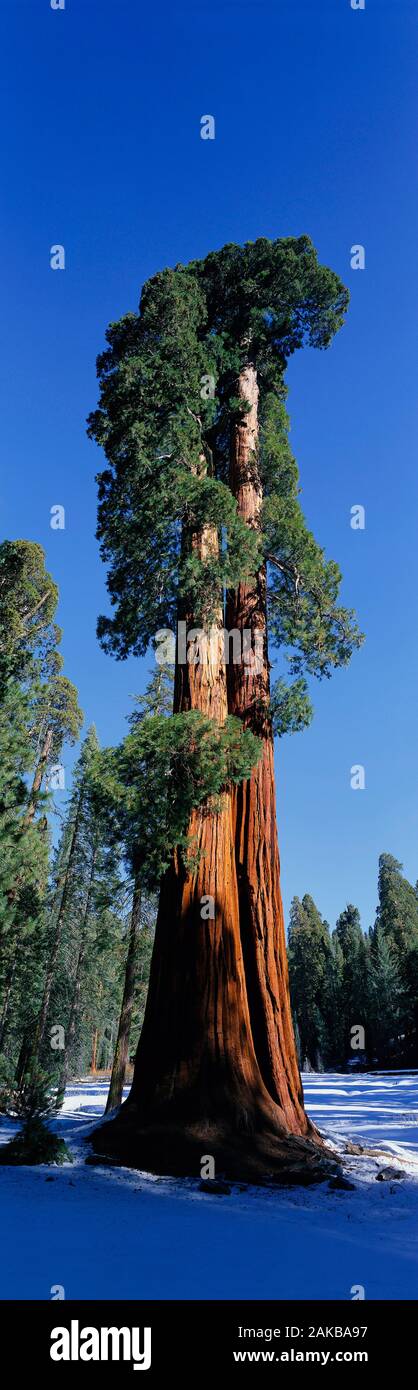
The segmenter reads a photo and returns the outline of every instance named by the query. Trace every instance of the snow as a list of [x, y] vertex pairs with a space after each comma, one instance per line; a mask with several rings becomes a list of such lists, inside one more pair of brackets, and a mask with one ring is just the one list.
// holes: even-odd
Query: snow
[[[311, 1188], [271, 1189], [233, 1187], [230, 1196], [218, 1197], [198, 1192], [198, 1182], [156, 1178], [137, 1171], [85, 1165], [86, 1148], [81, 1142], [105, 1108], [106, 1082], [83, 1082], [67, 1087], [63, 1111], [56, 1123], [74, 1157], [74, 1164], [28, 1168], [0, 1167], [0, 1216], [3, 1252], [0, 1280], [1, 1298], [50, 1299], [53, 1286], [62, 1285], [66, 1298], [101, 1299], [352, 1299], [354, 1286], [363, 1286], [366, 1300], [418, 1298], [418, 1071], [354, 1075], [308, 1074], [304, 1079], [306, 1106], [316, 1124], [342, 1154], [346, 1139], [380, 1150], [382, 1157], [343, 1155], [344, 1173], [355, 1185], [355, 1191], [331, 1191], [327, 1182]], [[403, 1181], [376, 1182], [376, 1173], [388, 1164], [404, 1171]], [[17, 1126], [0, 1116], [0, 1142], [5, 1144]]]

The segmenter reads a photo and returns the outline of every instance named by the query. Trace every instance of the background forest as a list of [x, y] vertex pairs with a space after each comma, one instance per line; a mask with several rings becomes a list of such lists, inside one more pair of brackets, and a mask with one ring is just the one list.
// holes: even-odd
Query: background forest
[[[418, 1294], [418, 741], [414, 737], [417, 585], [412, 581], [418, 504], [415, 265], [416, 6], [409, 0], [135, 0], [0, 5], [3, 211], [1, 225], [3, 356], [0, 611], [0, 1220], [6, 1254], [0, 1291], [10, 1338], [11, 1300], [409, 1300]], [[160, 626], [175, 627], [178, 537], [185, 510], [197, 497], [190, 478], [168, 475], [173, 423], [177, 458], [196, 468], [204, 502], [200, 518], [222, 533], [238, 491], [237, 463], [252, 430], [259, 429], [264, 499], [262, 553], [269, 570], [269, 668], [263, 670], [264, 696], [271, 676], [275, 733], [263, 768], [251, 769], [253, 808], [263, 804], [257, 787], [275, 783], [282, 894], [297, 1054], [303, 1071], [302, 1113], [284, 970], [276, 971], [278, 877], [267, 921], [251, 920], [241, 891], [243, 858], [231, 857], [235, 874], [207, 882], [192, 901], [205, 957], [186, 958], [168, 891], [165, 997], [156, 989], [152, 950], [165, 924], [157, 908], [168, 843], [183, 844], [191, 797], [199, 799], [200, 734], [211, 754], [211, 784], [202, 789], [216, 798], [220, 757], [224, 772], [238, 776], [229, 798], [236, 820], [244, 804], [241, 775], [252, 760], [251, 743], [208, 741], [210, 730], [173, 712], [172, 666], [153, 663], [152, 638]], [[150, 1153], [154, 1099], [177, 1072], [194, 1079], [199, 1068], [210, 981], [213, 1019], [226, 981], [214, 970], [214, 921], [200, 920], [198, 898], [235, 879], [227, 916], [237, 942], [257, 943], [244, 962], [259, 1077], [246, 1058], [247, 1089], [225, 1087], [225, 1072], [195, 1089], [199, 1147], [185, 1152], [185, 1097], [180, 1096], [163, 1155]], [[367, 636], [362, 649], [329, 680], [313, 679], [319, 651], [313, 607], [302, 602], [300, 575], [314, 580], [333, 608], [347, 603]], [[318, 252], [312, 280], [286, 251], [285, 304], [260, 246], [253, 274], [243, 278], [219, 249], [309, 237]], [[340, 1173], [316, 1182], [302, 1133], [307, 1120], [331, 1148]], [[251, 890], [271, 826], [258, 826], [258, 850], [245, 818], [245, 865]], [[231, 556], [234, 573], [218, 572], [223, 595], [244, 583], [243, 529]], [[243, 1011], [229, 1009], [228, 1080], [245, 1033]], [[290, 1114], [295, 1145], [284, 1145], [264, 1085]], [[207, 1143], [208, 1121], [220, 1116], [228, 1130], [228, 1153]], [[301, 658], [291, 698], [281, 683], [286, 651]], [[250, 1101], [255, 1097], [261, 1165], [251, 1153]], [[318, 325], [295, 353], [285, 328]], [[211, 1188], [202, 1155], [213, 1154], [221, 1191]], [[164, 310], [167, 349], [164, 373], [156, 343]], [[140, 356], [147, 385], [142, 400], [131, 358]], [[108, 1118], [135, 1070], [130, 1102]], [[98, 471], [101, 474], [101, 540], [96, 544]], [[97, 641], [98, 614], [118, 618]], [[277, 1004], [277, 1046], [271, 1045], [271, 1001]], [[228, 691], [228, 714], [249, 689]], [[291, 417], [291, 454], [282, 424], [287, 406]], [[339, 643], [327, 632], [326, 651], [339, 658]], [[181, 984], [193, 977], [199, 987], [187, 998]], [[363, 785], [352, 786], [352, 767], [363, 769]], [[113, 1157], [105, 1151], [105, 1131], [114, 1133]], [[307, 1158], [295, 1183], [296, 1151]], [[32, 1363], [39, 1333], [26, 1340]]]
[[[144, 1012], [156, 913], [156, 890], [170, 839], [179, 842], [188, 806], [186, 785], [167, 812], [165, 793], [167, 769], [173, 757], [171, 668], [155, 666], [145, 696], [139, 697], [128, 717], [130, 730], [119, 749], [101, 751], [94, 726], [85, 732], [77, 757], [70, 791], [59, 811], [54, 796], [62, 772], [61, 755], [65, 743], [79, 741], [82, 719], [76, 688], [62, 671], [61, 633], [56, 624], [57, 589], [45, 566], [43, 550], [35, 542], [3, 542], [0, 548], [1, 627], [0, 632], [0, 776], [1, 1082], [5, 1087], [21, 1083], [34, 1063], [62, 1089], [72, 1076], [113, 1069], [111, 1104], [119, 1102], [129, 1060], [133, 1060]], [[300, 1064], [305, 1070], [345, 1069], [354, 1066], [409, 1066], [417, 1064], [418, 930], [418, 890], [403, 877], [401, 863], [385, 852], [378, 867], [378, 903], [375, 921], [365, 934], [357, 908], [348, 903], [332, 931], [309, 894], [293, 899], [287, 931], [291, 992]], [[139, 865], [132, 845], [142, 826], [142, 861]], [[183, 750], [176, 742], [177, 773]], [[58, 818], [58, 836], [52, 833]]]

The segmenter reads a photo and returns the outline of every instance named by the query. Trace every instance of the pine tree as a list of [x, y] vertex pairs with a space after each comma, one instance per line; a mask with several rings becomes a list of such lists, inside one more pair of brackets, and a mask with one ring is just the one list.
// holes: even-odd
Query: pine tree
[[31, 824], [40, 801], [43, 783], [50, 769], [60, 758], [64, 742], [74, 744], [78, 738], [83, 721], [83, 716], [78, 704], [78, 693], [75, 687], [67, 677], [62, 674], [63, 661], [60, 653], [54, 652], [49, 663], [48, 679], [39, 686], [34, 704], [34, 716], [31, 734], [36, 747], [36, 758], [35, 769], [24, 820], [25, 827]]
[[[137, 835], [137, 822], [135, 817], [133, 832], [129, 831], [127, 840], [122, 837], [123, 848], [127, 865], [133, 876], [132, 899], [130, 914], [128, 940], [123, 993], [112, 1071], [105, 1113], [113, 1111], [121, 1104], [129, 1057], [129, 1050], [140, 950], [141, 913], [143, 896], [141, 871], [138, 866], [136, 848], [132, 849]], [[129, 721], [133, 730], [145, 719], [154, 716], [160, 717], [172, 713], [173, 703], [173, 673], [167, 663], [162, 663], [151, 676], [144, 695], [136, 698], [137, 708]]]
[[171, 715], [173, 711], [174, 677], [174, 668], [167, 662], [163, 661], [156, 665], [156, 670], [151, 674], [144, 694], [135, 697], [136, 710], [128, 718], [129, 725], [133, 728], [147, 716]]
[[356, 1055], [352, 1048], [357, 1036], [351, 1031], [358, 1026], [364, 1029], [365, 1047], [360, 1050], [369, 1054], [371, 1041], [368, 1035], [369, 1011], [369, 963], [367, 943], [361, 928], [359, 911], [352, 904], [348, 904], [346, 909], [339, 916], [333, 936], [341, 951], [341, 962], [339, 1004], [338, 1012], [342, 1034], [342, 1054], [340, 1060], [344, 1065]]
[[344, 1017], [341, 1011], [342, 985], [344, 965], [343, 953], [335, 932], [331, 935], [331, 954], [327, 964], [326, 975], [324, 987], [324, 1012], [327, 1023], [327, 1069], [344, 1067], [346, 1058], [344, 1028]]
[[58, 649], [62, 634], [54, 620], [58, 597], [57, 588], [45, 567], [45, 557], [41, 546], [29, 541], [4, 542], [0, 546], [0, 764], [0, 931], [1, 963], [0, 1046], [21, 1015], [25, 1028], [29, 1012], [25, 1000], [25, 988], [31, 980], [30, 995], [35, 997], [41, 964], [42, 917], [49, 872], [49, 834], [47, 816], [49, 801], [42, 787], [51, 764], [59, 757], [65, 740], [75, 741], [81, 721], [76, 689], [62, 673], [62, 658]]
[[80, 1010], [83, 968], [88, 947], [88, 935], [91, 924], [96, 883], [95, 878], [99, 853], [98, 834], [93, 832], [90, 839], [85, 889], [85, 897], [77, 923], [77, 933], [76, 962], [71, 991], [70, 1005], [65, 1036], [65, 1046], [59, 1075], [58, 1092], [59, 1096], [63, 1100], [70, 1070], [71, 1058], [77, 1034]]
[[[298, 502], [297, 470], [287, 445], [283, 374], [289, 355], [305, 343], [326, 348], [343, 319], [348, 296], [335, 274], [319, 264], [308, 237], [227, 247], [202, 261], [159, 274], [143, 288], [139, 315], [130, 314], [108, 331], [109, 350], [99, 359], [100, 405], [90, 421], [90, 434], [104, 447], [108, 465], [99, 478], [99, 533], [114, 616], [99, 619], [99, 634], [105, 648], [118, 656], [143, 652], [162, 628], [177, 630], [174, 719], [194, 712], [222, 728], [231, 714], [243, 729], [261, 741], [262, 757], [253, 761], [251, 774], [235, 780], [216, 810], [193, 808], [186, 836], [200, 851], [198, 867], [192, 873], [177, 846], [162, 884], [148, 1000], [130, 1103], [105, 1130], [106, 1145], [158, 1167], [163, 1133], [166, 1163], [195, 1170], [209, 1126], [217, 1161], [237, 1175], [260, 1173], [284, 1162], [314, 1161], [314, 1148], [290, 1142], [288, 1133], [315, 1138], [305, 1115], [290, 1012], [276, 829], [267, 629], [267, 576], [270, 631], [300, 683], [307, 674], [326, 675], [347, 660], [360, 639], [351, 614], [338, 607], [339, 570], [326, 559], [307, 529]], [[247, 661], [225, 661], [224, 616], [227, 593], [227, 624], [244, 642], [247, 629], [251, 638]], [[202, 920], [202, 900], [216, 902], [215, 923]], [[181, 655], [181, 623], [188, 629], [186, 660]], [[300, 710], [301, 684], [294, 695]]]
[[58, 590], [45, 566], [45, 555], [41, 545], [24, 540], [5, 541], [0, 544], [0, 695], [5, 683], [11, 678], [23, 680], [31, 673], [32, 662], [35, 655], [40, 666], [47, 660], [51, 648], [56, 647], [61, 635], [54, 622], [58, 598]]
[[43, 894], [48, 872], [48, 838], [43, 834], [39, 835], [37, 824], [29, 826], [24, 835], [22, 831], [27, 799], [27, 777], [33, 765], [33, 753], [28, 732], [30, 713], [28, 696], [16, 680], [9, 679], [3, 690], [3, 696], [0, 706], [0, 980], [0, 1048], [3, 1049], [10, 1024], [12, 1001], [18, 975], [41, 915], [43, 903]]
[[301, 902], [297, 897], [293, 899], [291, 906], [288, 942], [289, 968], [291, 997], [298, 1028], [302, 1069], [318, 1071], [323, 1070], [328, 1058], [330, 1047], [327, 993], [329, 986], [331, 972], [332, 950], [329, 929], [321, 917], [310, 895], [305, 895]]
[[86, 874], [89, 876], [93, 834], [93, 813], [89, 795], [88, 768], [98, 748], [96, 732], [93, 725], [86, 735], [74, 773], [73, 787], [58, 853], [56, 868], [50, 904], [50, 914], [48, 926], [48, 953], [41, 1000], [32, 1039], [28, 1063], [31, 1070], [35, 1069], [43, 1047], [52, 991], [56, 975], [63, 933], [73, 919], [77, 925], [84, 911]]
[[413, 1061], [417, 1053], [418, 1043], [417, 980], [418, 937], [418, 900], [416, 890], [402, 874], [402, 864], [391, 855], [386, 853], [380, 856], [379, 863], [378, 889], [379, 899], [375, 924], [371, 934], [372, 949], [375, 963], [383, 959], [382, 968], [385, 980], [389, 980], [391, 969], [393, 974], [393, 1007], [387, 1010], [386, 1027], [378, 1005], [376, 990], [375, 994], [377, 1014], [376, 1022], [377, 1036], [376, 1048], [383, 1049], [383, 1058], [404, 1056]]
[[396, 948], [389, 935], [377, 924], [373, 930], [371, 949], [371, 987], [370, 992], [371, 1020], [373, 1035], [373, 1050], [380, 1064], [386, 1064], [392, 1059], [397, 1057], [401, 1049], [402, 1013], [402, 985]]
[[[93, 901], [82, 972], [77, 1026], [71, 1058], [71, 1074], [82, 1074], [111, 1066], [110, 1041], [115, 1039], [123, 989], [126, 957], [126, 937], [129, 921], [129, 912], [127, 908], [127, 888], [118, 866], [113, 878], [108, 859], [105, 872], [102, 876], [102, 890], [96, 894]], [[113, 899], [109, 903], [110, 892]]]
[[379, 861], [378, 890], [379, 900], [376, 919], [376, 924], [392, 942], [401, 960], [408, 949], [418, 944], [418, 899], [415, 889], [402, 874], [402, 864], [391, 855], [386, 853], [380, 856]]

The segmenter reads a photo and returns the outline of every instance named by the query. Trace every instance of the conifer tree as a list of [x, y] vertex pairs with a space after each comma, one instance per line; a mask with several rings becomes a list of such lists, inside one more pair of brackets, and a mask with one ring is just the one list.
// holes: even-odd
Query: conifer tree
[[[283, 375], [289, 356], [305, 343], [326, 348], [342, 322], [349, 296], [335, 274], [319, 264], [308, 237], [227, 247], [199, 262], [160, 273], [143, 288], [139, 315], [129, 314], [108, 331], [108, 349], [99, 360], [100, 404], [90, 421], [90, 433], [105, 450], [108, 465], [99, 477], [99, 533], [114, 616], [99, 619], [99, 635], [105, 648], [119, 657], [144, 652], [163, 628], [177, 631], [174, 719], [194, 712], [224, 729], [229, 715], [261, 742], [261, 757], [253, 759], [252, 772], [225, 786], [221, 807], [193, 809], [186, 836], [200, 850], [197, 869], [189, 870], [180, 845], [173, 855], [162, 884], [148, 999], [130, 1102], [97, 1139], [133, 1160], [194, 1172], [208, 1131], [218, 1162], [237, 1177], [315, 1161], [314, 1133], [305, 1116], [290, 1011], [276, 828], [267, 628], [297, 680], [295, 725], [309, 718], [305, 675], [329, 675], [335, 666], [344, 665], [360, 639], [352, 615], [338, 605], [339, 573], [307, 530], [298, 499], [297, 469], [288, 447]], [[225, 625], [240, 636], [241, 660], [226, 661], [224, 630]], [[200, 905], [214, 901], [216, 918], [204, 921]], [[181, 654], [181, 624], [187, 625], [186, 657]], [[289, 723], [289, 695], [284, 694], [283, 724]], [[246, 660], [242, 660], [246, 629], [251, 634]], [[279, 729], [283, 692], [275, 698]]]
[[[132, 899], [130, 913], [128, 941], [122, 1002], [106, 1108], [106, 1113], [113, 1111], [121, 1104], [127, 1070], [140, 950], [140, 937], [143, 900], [142, 877], [136, 850], [136, 843], [138, 832], [137, 817], [127, 836], [122, 829], [123, 849], [128, 870], [132, 876]], [[173, 711], [173, 676], [171, 668], [165, 663], [157, 667], [148, 683], [145, 694], [136, 699], [137, 708], [130, 718], [131, 727], [135, 729], [147, 717], [167, 715]]]
[[18, 974], [39, 921], [43, 905], [43, 895], [48, 873], [48, 838], [44, 835], [40, 835], [36, 824], [29, 826], [25, 834], [22, 833], [27, 800], [27, 780], [33, 765], [33, 752], [28, 730], [30, 711], [27, 694], [16, 680], [9, 680], [3, 690], [3, 697], [0, 704], [0, 1048], [4, 1048], [6, 1036], [10, 1023], [10, 1012]]
[[352, 1029], [360, 1026], [365, 1030], [365, 1050], [369, 1055], [371, 1040], [368, 1035], [369, 1013], [369, 957], [366, 939], [361, 928], [359, 911], [352, 904], [348, 904], [345, 910], [339, 916], [333, 936], [341, 951], [341, 963], [338, 1013], [342, 1035], [342, 1050], [341, 1061], [345, 1064], [356, 1056], [352, 1050], [353, 1036]]
[[51, 648], [56, 647], [61, 635], [54, 622], [58, 598], [58, 590], [45, 566], [45, 555], [41, 545], [24, 540], [5, 541], [0, 544], [0, 693], [6, 681], [11, 678], [22, 680], [31, 672], [31, 664], [35, 655], [40, 668], [47, 661]]
[[36, 748], [36, 757], [35, 768], [24, 821], [25, 827], [31, 824], [40, 801], [43, 784], [49, 770], [60, 758], [64, 742], [74, 744], [78, 738], [83, 720], [83, 716], [78, 704], [78, 692], [70, 680], [62, 674], [63, 660], [59, 652], [54, 652], [50, 665], [49, 678], [40, 684], [34, 704], [34, 714], [31, 736]]
[[370, 1017], [373, 1034], [373, 1052], [379, 1063], [387, 1065], [391, 1058], [397, 1058], [402, 1048], [401, 1033], [402, 1033], [403, 993], [398, 954], [391, 937], [377, 924], [373, 930], [371, 946]]
[[1, 1035], [3, 1039], [9, 1013], [11, 993], [17, 966], [19, 937], [26, 929], [30, 932], [38, 915], [47, 871], [48, 844], [46, 838], [32, 833], [23, 835], [27, 797], [27, 782], [36, 759], [32, 733], [34, 720], [33, 703], [39, 692], [39, 680], [62, 634], [53, 622], [58, 598], [57, 589], [46, 568], [43, 549], [35, 543], [19, 540], [1, 542], [0, 547], [0, 735], [1, 759], [0, 782], [0, 964], [3, 991]]
[[391, 941], [401, 960], [406, 951], [418, 943], [418, 899], [415, 889], [402, 874], [402, 864], [390, 854], [384, 852], [379, 859], [378, 890], [379, 899], [376, 920], [376, 924]]
[[[376, 1048], [383, 1050], [383, 1057], [404, 1055], [414, 1062], [418, 1049], [417, 977], [418, 940], [418, 899], [415, 889], [402, 874], [402, 863], [386, 852], [379, 858], [378, 892], [379, 898], [376, 919], [371, 935], [375, 1006]], [[378, 981], [382, 976], [382, 989], [380, 998], [387, 1001], [386, 1015], [382, 1011], [379, 1000]]]
[[23, 1004], [23, 986], [32, 965], [34, 992], [41, 959], [39, 940], [49, 869], [48, 801], [41, 789], [51, 764], [60, 755], [64, 740], [73, 741], [78, 735], [81, 719], [75, 687], [62, 673], [62, 658], [58, 649], [62, 634], [54, 620], [58, 597], [57, 588], [46, 569], [44, 551], [36, 543], [19, 540], [0, 544], [0, 751], [1, 755], [0, 794], [0, 1046], [4, 1045], [13, 1014], [17, 1015]]
[[328, 993], [331, 968], [332, 950], [328, 926], [323, 920], [310, 895], [305, 895], [303, 899], [294, 898], [291, 905], [288, 946], [291, 997], [298, 1028], [302, 1069], [308, 1070], [323, 1070], [330, 1053], [329, 1021], [327, 1017]]
[[344, 1067], [346, 1061], [345, 1038], [345, 1026], [344, 1015], [341, 1010], [342, 985], [344, 966], [344, 959], [342, 949], [334, 931], [331, 937], [331, 954], [327, 964], [326, 976], [324, 990], [324, 999], [323, 1010], [327, 1025], [327, 1069]]
[[83, 972], [88, 946], [88, 937], [94, 905], [97, 865], [99, 854], [98, 836], [96, 831], [91, 837], [89, 847], [84, 900], [77, 921], [77, 943], [75, 961], [75, 968], [71, 989], [70, 1004], [65, 1033], [65, 1045], [59, 1077], [58, 1090], [59, 1097], [63, 1099], [69, 1075], [72, 1054], [76, 1037], [79, 1019]]
[[[85, 963], [77, 1043], [79, 1055], [79, 1066], [94, 1073], [112, 1065], [111, 1040], [115, 1043], [123, 993], [126, 963], [126, 945], [130, 915], [130, 886], [124, 876], [123, 865], [119, 862], [115, 876], [111, 904], [99, 895]], [[112, 887], [111, 876], [107, 886]]]
[[93, 725], [87, 732], [74, 773], [73, 787], [59, 847], [50, 903], [50, 911], [47, 931], [48, 951], [41, 1000], [32, 1039], [28, 1064], [32, 1070], [36, 1066], [43, 1047], [52, 991], [56, 974], [63, 933], [68, 922], [75, 918], [77, 924], [83, 915], [86, 877], [90, 872], [94, 818], [89, 792], [88, 772], [92, 760], [98, 749], [97, 735]]

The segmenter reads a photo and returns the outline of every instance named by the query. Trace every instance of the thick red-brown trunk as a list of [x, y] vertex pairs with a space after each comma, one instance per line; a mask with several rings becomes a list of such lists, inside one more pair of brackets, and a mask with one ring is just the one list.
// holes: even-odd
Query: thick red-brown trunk
[[[195, 810], [189, 828], [189, 840], [199, 851], [198, 867], [192, 872], [177, 852], [162, 883], [146, 1011], [137, 1054], [131, 1095], [117, 1116], [93, 1135], [94, 1148], [100, 1153], [114, 1154], [124, 1162], [162, 1172], [199, 1174], [203, 1156], [212, 1155], [218, 1171], [235, 1178], [263, 1179], [276, 1173], [283, 1181], [314, 1180], [320, 1173], [316, 1148], [303, 1138], [290, 1136], [289, 1130], [298, 1131], [295, 1116], [299, 1079], [290, 1070], [288, 1084], [273, 1095], [263, 1077], [255, 1050], [249, 993], [254, 989], [242, 948], [231, 793], [225, 793], [220, 809]], [[196, 709], [221, 723], [227, 718], [227, 691], [222, 608], [204, 651], [200, 644], [198, 664], [193, 664], [190, 645], [186, 662], [176, 670], [176, 710]], [[203, 550], [217, 546], [217, 534], [207, 528], [197, 543]], [[298, 1136], [307, 1129], [302, 1107]]]
[[[264, 1107], [267, 1113], [270, 1103], [261, 1081], [253, 1048], [241, 943], [230, 796], [226, 793], [217, 812], [209, 808], [194, 811], [189, 828], [189, 842], [199, 853], [198, 867], [191, 872], [177, 852], [162, 885], [146, 1012], [137, 1057], [131, 1098], [148, 1123], [173, 1125], [181, 1137], [184, 1126], [192, 1126], [202, 1137], [230, 1125], [232, 1129], [253, 1128]], [[187, 661], [177, 670], [176, 707], [181, 710], [195, 709], [221, 723], [227, 718], [227, 695], [223, 635], [223, 617], [221, 609], [205, 645], [199, 644], [198, 661], [194, 665], [192, 644], [188, 642]], [[202, 548], [217, 545], [217, 537], [207, 529], [200, 542]]]
[[[239, 717], [263, 742], [262, 756], [249, 779], [234, 789], [232, 795], [233, 819], [239, 894], [241, 934], [245, 959], [253, 1036], [259, 1065], [266, 1087], [282, 1108], [289, 1131], [298, 1134], [308, 1133], [310, 1128], [305, 1112], [291, 1016], [275, 805], [274, 750], [269, 713], [270, 695], [266, 603], [266, 574], [263, 566], [252, 583], [242, 583], [227, 598], [227, 629], [240, 631], [243, 660], [238, 664], [228, 662], [228, 688], [229, 712]], [[234, 428], [231, 443], [231, 486], [241, 518], [252, 529], [259, 529], [262, 501], [262, 488], [258, 464], [258, 389], [256, 371], [250, 364], [240, 373], [238, 395], [249, 407]]]

